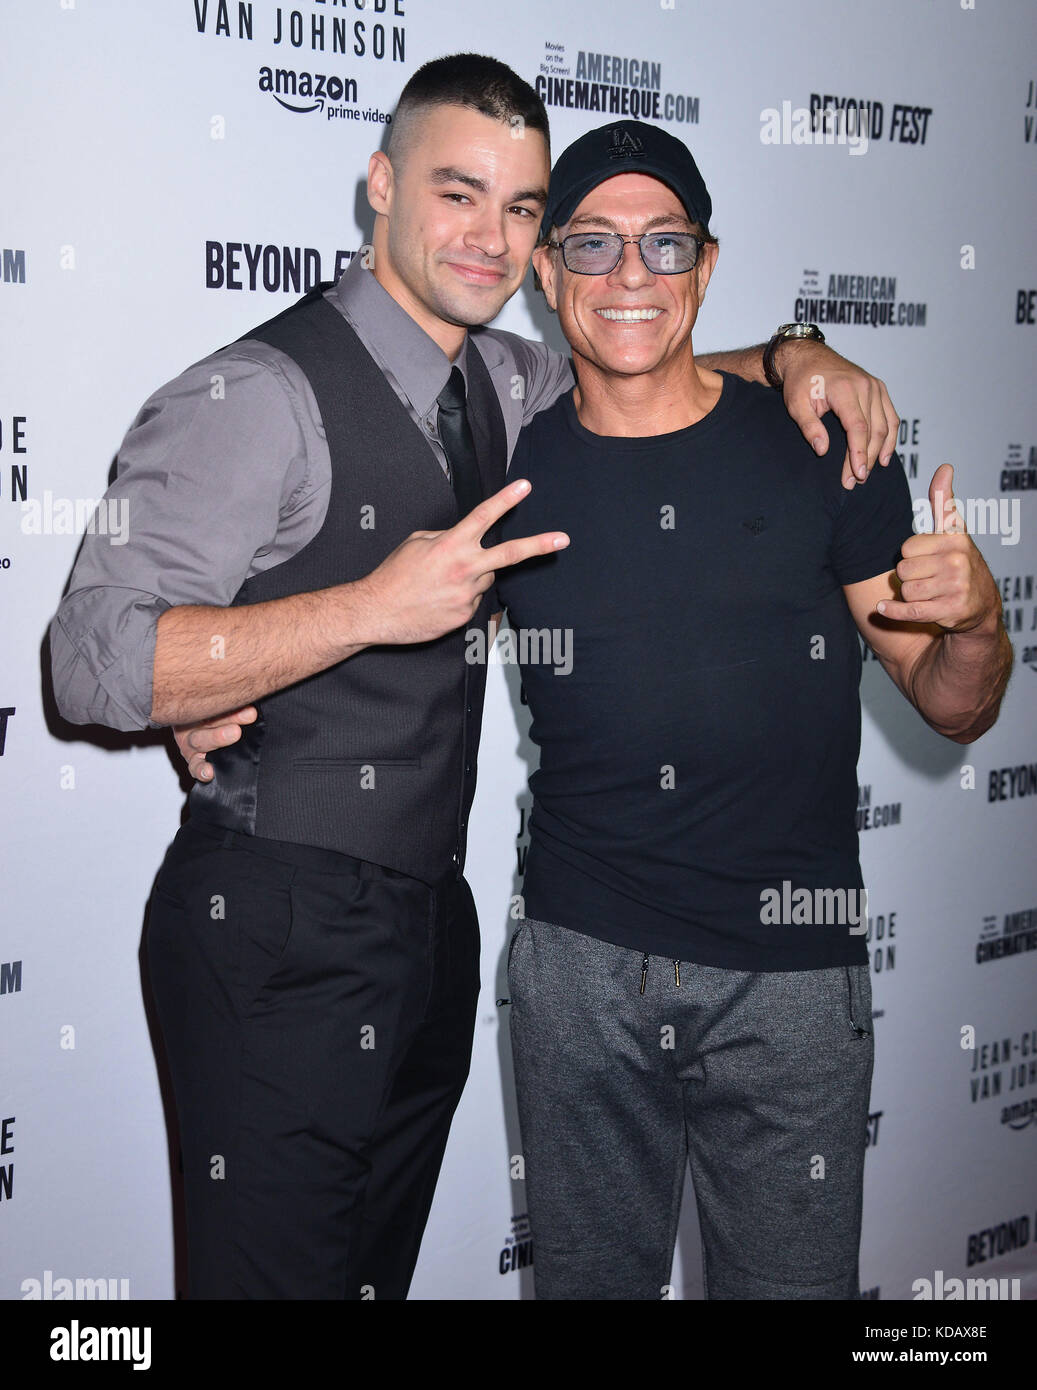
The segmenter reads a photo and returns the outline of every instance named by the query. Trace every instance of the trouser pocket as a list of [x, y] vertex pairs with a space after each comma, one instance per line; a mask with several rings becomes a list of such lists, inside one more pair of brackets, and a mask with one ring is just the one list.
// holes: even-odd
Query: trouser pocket
[[511, 938], [508, 949], [507, 962], [506, 968], [509, 975], [511, 971], [517, 942], [520, 936], [526, 928], [526, 919], [522, 918], [519, 922]]
[[855, 966], [849, 965], [845, 967], [847, 987], [847, 1009], [849, 1025], [858, 1036], [864, 1037], [872, 1034], [872, 999], [870, 969], [867, 963]]

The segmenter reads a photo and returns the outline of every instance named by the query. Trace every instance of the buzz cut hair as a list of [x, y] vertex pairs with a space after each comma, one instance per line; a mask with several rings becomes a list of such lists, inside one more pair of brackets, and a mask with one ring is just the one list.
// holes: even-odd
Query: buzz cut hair
[[471, 53], [448, 55], [426, 63], [413, 74], [402, 91], [390, 127], [387, 154], [394, 166], [403, 160], [411, 135], [419, 127], [421, 117], [432, 108], [447, 105], [459, 105], [507, 124], [540, 132], [549, 148], [550, 134], [546, 108], [534, 89], [504, 63], [492, 57]]

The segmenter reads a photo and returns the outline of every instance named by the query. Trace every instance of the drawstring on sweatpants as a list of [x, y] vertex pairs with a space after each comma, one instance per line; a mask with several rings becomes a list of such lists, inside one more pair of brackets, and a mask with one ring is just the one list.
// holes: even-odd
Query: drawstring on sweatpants
[[[643, 995], [645, 991], [650, 956], [644, 953], [642, 964], [641, 973], [640, 994]], [[681, 988], [680, 969], [680, 960], [675, 959], [673, 963], [674, 964], [675, 984], [677, 988]]]

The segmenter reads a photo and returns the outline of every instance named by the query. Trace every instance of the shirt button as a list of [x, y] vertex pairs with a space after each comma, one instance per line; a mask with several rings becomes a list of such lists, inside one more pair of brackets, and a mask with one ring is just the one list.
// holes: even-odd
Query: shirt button
[[426, 431], [430, 434], [435, 434], [435, 424], [431, 418], [426, 418], [425, 423]]

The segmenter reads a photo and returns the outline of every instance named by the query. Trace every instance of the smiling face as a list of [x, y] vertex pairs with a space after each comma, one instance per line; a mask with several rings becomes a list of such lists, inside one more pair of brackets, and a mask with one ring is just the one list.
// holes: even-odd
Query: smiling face
[[[716, 259], [716, 244], [701, 245], [694, 269], [680, 274], [654, 274], [645, 266], [636, 243], [625, 243], [623, 257], [611, 274], [591, 276], [570, 271], [564, 266], [561, 251], [538, 247], [533, 259], [549, 305], [557, 311], [562, 329], [576, 359], [606, 375], [635, 376], [662, 370], [690, 350], [691, 332]], [[611, 231], [633, 236], [651, 232], [689, 232], [694, 229], [679, 198], [668, 186], [648, 175], [632, 173], [613, 176], [597, 186], [578, 205], [566, 226], [556, 229], [553, 242], [575, 232]]]
[[467, 327], [490, 322], [522, 282], [535, 244], [549, 176], [548, 145], [539, 131], [524, 129], [519, 139], [511, 125], [457, 104], [430, 107], [393, 164], [381, 151], [370, 157], [368, 196], [376, 214], [374, 271], [377, 279], [433, 337], [442, 338], [442, 327]]

